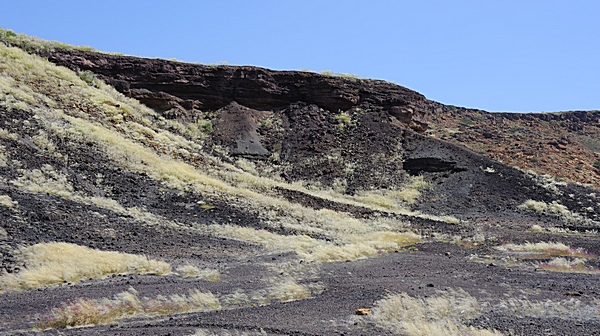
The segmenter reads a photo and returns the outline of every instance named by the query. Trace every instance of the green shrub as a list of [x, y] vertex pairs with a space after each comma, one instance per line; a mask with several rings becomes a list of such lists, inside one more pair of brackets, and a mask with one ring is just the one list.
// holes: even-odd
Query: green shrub
[[86, 71], [82, 71], [78, 72], [79, 77], [84, 81], [87, 83], [91, 85], [94, 81], [96, 78], [96, 76], [92, 71], [88, 70], [84, 70]]
[[340, 110], [338, 115], [334, 116], [335, 119], [338, 120], [339, 124], [337, 126], [340, 131], [345, 129], [348, 126], [352, 126], [356, 125], [356, 121], [352, 119], [352, 115], [350, 113], [346, 112]]
[[473, 122], [470, 118], [465, 118], [461, 119], [460, 123], [466, 126], [470, 126], [474, 123]]
[[209, 133], [213, 132], [213, 127], [211, 121], [205, 121], [205, 122], [201, 124], [201, 129], [205, 132]]

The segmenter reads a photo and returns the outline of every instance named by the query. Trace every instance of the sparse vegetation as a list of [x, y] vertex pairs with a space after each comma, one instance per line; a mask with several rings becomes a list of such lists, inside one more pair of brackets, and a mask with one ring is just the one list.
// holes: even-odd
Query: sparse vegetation
[[13, 201], [11, 197], [7, 195], [0, 195], [0, 205], [7, 207], [7, 208], [11, 208], [17, 204], [19, 204], [15, 201]]
[[204, 133], [209, 133], [213, 132], [213, 128], [212, 123], [210, 120], [201, 120], [203, 121], [199, 122], [200, 127]]
[[520, 258], [523, 259], [535, 259], [546, 258], [549, 256], [565, 256], [581, 258], [594, 258], [595, 255], [586, 252], [582, 249], [574, 249], [562, 243], [550, 242], [540, 242], [536, 243], [514, 244], [506, 244], [495, 247], [497, 250], [505, 252], [516, 253], [521, 253]]
[[0, 28], [0, 40], [11, 45], [17, 46], [22, 49], [31, 52], [35, 51], [38, 52], [45, 50], [63, 49], [70, 50], [97, 51], [89, 46], [75, 46], [60, 42], [46, 40], [22, 34], [18, 34], [9, 29]]
[[[299, 284], [294, 280], [290, 278], [280, 281], [275, 285], [268, 288], [263, 298], [267, 300], [265, 303], [272, 301], [286, 302], [304, 299], [308, 298], [312, 296], [310, 288], [304, 285]], [[256, 293], [254, 296], [256, 297]]]
[[88, 84], [93, 84], [96, 79], [96, 75], [91, 71], [87, 70], [86, 71], [82, 71], [78, 72], [79, 77], [85, 82]]
[[6, 150], [4, 146], [0, 145], [0, 167], [6, 167], [7, 165], [7, 159]]
[[298, 284], [293, 278], [284, 278], [276, 279], [276, 283], [262, 290], [255, 291], [247, 294], [242, 291], [237, 291], [231, 294], [223, 295], [220, 299], [209, 292], [202, 292], [195, 289], [189, 291], [188, 295], [175, 294], [167, 296], [160, 295], [154, 298], [140, 297], [135, 289], [131, 288], [127, 291], [118, 294], [112, 299], [93, 299], [80, 298], [68, 303], [63, 303], [60, 308], [54, 308], [50, 313], [39, 317], [38, 328], [62, 328], [86, 325], [104, 324], [119, 320], [142, 315], [168, 315], [188, 312], [218, 310], [222, 308], [222, 303], [226, 309], [262, 305], [268, 305], [274, 302], [286, 302], [308, 298], [323, 291], [323, 287], [317, 284]]
[[146, 257], [118, 252], [102, 251], [67, 243], [43, 243], [18, 249], [15, 253], [21, 262], [25, 265], [25, 269], [18, 273], [9, 274], [5, 273], [0, 276], [0, 291], [16, 291], [32, 289], [65, 283], [74, 283], [89, 279], [99, 279], [111, 274], [135, 273], [140, 274], [167, 274], [171, 272], [171, 266], [164, 262], [150, 259]]
[[460, 123], [465, 126], [472, 126], [473, 124], [473, 120], [469, 118], [465, 118], [461, 119]]
[[[323, 70], [319, 72], [321, 73], [319, 74], [326, 76], [339, 77], [351, 80], [357, 80], [361, 79], [361, 77], [355, 74], [343, 73], [336, 73], [329, 70]], [[305, 71], [307, 70], [302, 70]]]
[[220, 281], [220, 274], [218, 270], [214, 269], [200, 269], [195, 266], [187, 264], [185, 265], [179, 266], [176, 270], [182, 277], [187, 278], [194, 278], [208, 281], [212, 282], [216, 282]]
[[592, 274], [596, 274], [600, 273], [600, 270], [595, 268], [586, 266], [586, 259], [581, 258], [569, 259], [562, 257], [557, 257], [549, 261], [538, 265], [538, 269], [543, 270], [557, 272], [580, 273]]
[[598, 317], [598, 300], [595, 300], [588, 305], [574, 298], [558, 301], [552, 300], [534, 301], [523, 298], [509, 298], [500, 301], [499, 303], [493, 306], [493, 309], [501, 311], [508, 315], [523, 318], [523, 317], [546, 318], [571, 319], [577, 321], [596, 320]]
[[539, 175], [532, 171], [527, 171], [525, 175], [533, 180], [540, 186], [552, 192], [557, 195], [562, 195], [561, 187], [568, 185], [565, 181], [557, 180], [553, 177], [549, 175]]
[[365, 204], [371, 204], [383, 208], [391, 210], [396, 210], [403, 209], [407, 205], [414, 204], [421, 196], [423, 191], [431, 187], [429, 183], [421, 176], [410, 176], [399, 190], [377, 191], [363, 191], [353, 198]]
[[372, 318], [379, 327], [389, 330], [395, 333], [413, 336], [440, 335], [471, 335], [475, 336], [502, 335], [498, 332], [466, 326], [465, 322], [478, 316], [481, 311], [480, 302], [464, 291], [455, 291], [447, 293], [439, 293], [436, 297], [424, 298], [416, 298], [403, 293], [391, 295], [384, 299], [377, 302], [373, 310]]
[[46, 193], [69, 199], [73, 198], [75, 194], [72, 184], [68, 181], [67, 176], [56, 171], [54, 169], [51, 165], [46, 164], [40, 169], [36, 169], [29, 171], [24, 171], [23, 175], [12, 183], [17, 186], [33, 192]]
[[[518, 209], [528, 211], [533, 211], [537, 213], [549, 215], [556, 216], [560, 218], [566, 222], [573, 223], [596, 224], [597, 222], [584, 217], [577, 213], [571, 212], [566, 206], [561, 204], [556, 201], [552, 201], [552, 203], [548, 204], [542, 201], [528, 200], [518, 206]], [[584, 211], [590, 212], [594, 212], [593, 208], [591, 208], [592, 211], [586, 210]]]
[[598, 235], [598, 231], [595, 229], [587, 229], [582, 232], [561, 227], [543, 227], [539, 225], [535, 224], [531, 227], [530, 231], [535, 232], [543, 232], [562, 235], [566, 234], [571, 235], [583, 235], [594, 236]]
[[539, 270], [557, 272], [584, 273], [593, 274], [600, 272], [598, 269], [586, 265], [587, 261], [597, 258], [594, 254], [589, 253], [580, 248], [572, 248], [562, 243], [542, 242], [536, 243], [514, 244], [503, 244], [494, 248], [504, 253], [500, 256], [496, 255], [489, 255], [481, 256], [474, 254], [469, 257], [469, 261], [498, 265], [502, 265], [506, 267], [524, 267], [533, 270]]
[[140, 297], [134, 289], [130, 287], [130, 290], [116, 295], [114, 299], [100, 299], [96, 300], [81, 298], [68, 303], [64, 303], [60, 308], [54, 308], [50, 314], [41, 316], [37, 327], [41, 329], [54, 328], [62, 328], [89, 325], [103, 324], [143, 314], [160, 315], [165, 315], [196, 311], [205, 311], [221, 309], [220, 301], [211, 292], [202, 292], [198, 290], [191, 290], [188, 295], [181, 295], [175, 294], [168, 296], [159, 296], [155, 298]]
[[334, 117], [339, 123], [337, 126], [340, 131], [342, 131], [347, 127], [356, 125], [356, 121], [352, 119], [352, 115], [349, 112], [345, 111], [339, 111], [339, 113], [335, 116]]

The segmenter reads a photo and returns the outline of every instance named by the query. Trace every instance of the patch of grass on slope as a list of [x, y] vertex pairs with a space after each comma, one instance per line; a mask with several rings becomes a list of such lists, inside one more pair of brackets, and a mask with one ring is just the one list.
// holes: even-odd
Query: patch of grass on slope
[[58, 49], [73, 50], [94, 51], [98, 51], [88, 46], [76, 46], [56, 41], [51, 41], [19, 33], [16, 33], [8, 29], [0, 28], [0, 40], [10, 44], [21, 48], [30, 52], [40, 52], [46, 50], [53, 50]]
[[434, 297], [424, 298], [411, 297], [405, 293], [390, 295], [386, 298], [377, 302], [373, 310], [372, 320], [380, 327], [399, 334], [413, 336], [448, 335], [489, 336], [501, 336], [501, 332], [466, 326], [465, 322], [478, 316], [482, 310], [477, 300], [464, 291], [444, 293]]
[[74, 283], [92, 278], [102, 278], [112, 274], [134, 273], [139, 274], [167, 274], [171, 272], [171, 266], [165, 262], [150, 259], [144, 256], [108, 251], [102, 251], [67, 243], [43, 243], [21, 248], [15, 253], [20, 261], [27, 266], [18, 273], [0, 275], [0, 291], [16, 291], [32, 289], [69, 282]]
[[286, 302], [310, 298], [313, 294], [322, 292], [321, 287], [301, 284], [290, 278], [284, 278], [268, 288], [248, 293], [238, 290], [231, 294], [218, 297], [209, 292], [202, 292], [196, 289], [190, 290], [188, 295], [173, 294], [168, 296], [160, 295], [154, 298], [140, 297], [134, 288], [118, 294], [112, 299], [107, 298], [97, 299], [79, 298], [69, 302], [62, 303], [60, 307], [54, 308], [47, 314], [41, 315], [37, 324], [37, 328], [62, 328], [98, 324], [102, 324], [133, 317], [177, 314], [189, 312], [204, 311], [268, 305], [274, 302]]
[[113, 299], [104, 299], [94, 300], [82, 298], [64, 304], [59, 308], [55, 308], [49, 314], [41, 316], [37, 326], [42, 329], [53, 328], [62, 328], [78, 326], [109, 323], [113, 321], [140, 315], [166, 315], [187, 312], [216, 310], [222, 308], [219, 301], [211, 292], [202, 292], [198, 290], [192, 290], [186, 295], [175, 294], [168, 296], [159, 296], [155, 298], [139, 297], [135, 289], [129, 288], [131, 290], [117, 294]]

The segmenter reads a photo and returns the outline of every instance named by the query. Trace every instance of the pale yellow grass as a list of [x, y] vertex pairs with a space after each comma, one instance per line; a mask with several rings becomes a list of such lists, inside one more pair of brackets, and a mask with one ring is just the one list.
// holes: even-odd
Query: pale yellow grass
[[428, 182], [424, 180], [423, 176], [410, 176], [404, 184], [399, 190], [371, 191], [362, 191], [356, 196], [348, 196], [364, 203], [391, 210], [397, 210], [404, 209], [405, 205], [414, 204], [421, 196], [422, 190], [430, 188], [430, 186]]
[[182, 265], [176, 268], [177, 273], [184, 278], [194, 278], [208, 281], [212, 282], [216, 282], [220, 281], [220, 274], [218, 270], [214, 269], [200, 269], [197, 267], [192, 265], [186, 264], [187, 265]]
[[397, 249], [420, 242], [422, 237], [411, 232], [402, 233], [392, 232], [374, 232], [362, 234], [346, 235], [343, 242], [337, 244], [316, 239], [303, 235], [286, 236], [252, 228], [227, 225], [211, 225], [209, 230], [219, 236], [227, 237], [260, 245], [271, 251], [295, 251], [304, 259], [312, 261], [343, 261], [375, 256], [385, 251]]
[[165, 262], [150, 259], [144, 256], [108, 251], [102, 251], [67, 243], [42, 243], [31, 246], [21, 248], [15, 252], [20, 261], [27, 266], [18, 273], [0, 275], [0, 291], [17, 291], [37, 288], [69, 282], [74, 283], [84, 280], [102, 278], [111, 274], [133, 273], [140, 274], [167, 274], [171, 272], [171, 266]]
[[7, 207], [7, 208], [11, 208], [17, 204], [19, 204], [15, 201], [13, 201], [11, 197], [7, 195], [0, 195], [0, 205]]
[[495, 247], [497, 249], [501, 251], [510, 252], [543, 252], [551, 250], [563, 251], [567, 251], [571, 248], [563, 243], [553, 242], [544, 242], [532, 243], [528, 242], [523, 244], [506, 244]]
[[542, 213], [548, 210], [548, 206], [545, 202], [532, 200], [530, 199], [531, 200], [526, 200], [523, 204], [519, 205], [518, 208], [524, 210], [532, 210], [539, 213]]
[[265, 279], [268, 285], [263, 289], [247, 292], [239, 289], [232, 293], [221, 296], [220, 299], [225, 308], [232, 308], [247, 307], [259, 305], [261, 306], [268, 305], [274, 302], [285, 302], [304, 299], [320, 294], [324, 289], [322, 285], [315, 283], [303, 284], [299, 283], [295, 277], [287, 276], [270, 279]]
[[515, 252], [526, 253], [528, 252], [544, 254], [556, 256], [566, 256], [584, 258], [595, 258], [596, 256], [587, 252], [581, 248], [572, 248], [562, 243], [552, 242], [546, 242], [530, 243], [528, 242], [524, 244], [506, 244], [496, 247], [496, 249], [506, 252]]
[[0, 167], [5, 167], [8, 165], [7, 162], [8, 159], [5, 146], [0, 145]]
[[4, 41], [8, 43], [16, 45], [26, 50], [33, 51], [39, 51], [61, 49], [73, 50], [98, 51], [88, 46], [77, 46], [57, 41], [47, 40], [32, 36], [20, 33], [15, 33], [11, 30], [3, 28], [0, 28], [0, 41]]
[[221, 308], [219, 300], [210, 292], [202, 292], [198, 290], [192, 290], [186, 295], [175, 294], [168, 296], [158, 296], [154, 298], [140, 297], [134, 289], [130, 287], [129, 291], [119, 293], [112, 299], [98, 299], [94, 300], [82, 298], [68, 303], [63, 303], [62, 307], [52, 309], [51, 313], [41, 317], [37, 327], [44, 329], [49, 328], [61, 328], [90, 325], [104, 324], [123, 319], [143, 315], [164, 315], [188, 312], [217, 310]]
[[600, 301], [596, 298], [587, 304], [577, 299], [573, 298], [562, 300], [551, 300], [535, 301], [525, 298], [510, 298], [502, 300], [493, 307], [495, 311], [500, 311], [508, 315], [521, 318], [525, 317], [544, 318], [553, 318], [575, 320], [597, 320], [599, 316], [598, 306], [600, 305]]
[[266, 292], [265, 298], [269, 300], [276, 300], [282, 302], [286, 302], [304, 299], [311, 297], [311, 290], [306, 286], [298, 283], [293, 279], [289, 278], [287, 279], [281, 280], [275, 285], [268, 288]]
[[373, 310], [372, 318], [377, 326], [399, 334], [413, 336], [462, 335], [483, 336], [502, 335], [498, 332], [467, 326], [463, 323], [480, 315], [481, 307], [477, 300], [464, 291], [442, 293], [435, 297], [423, 298], [412, 297], [405, 293], [390, 295], [386, 298], [377, 302]]
[[73, 186], [68, 180], [67, 176], [58, 172], [49, 164], [44, 164], [41, 169], [23, 170], [23, 175], [18, 178], [17, 180], [11, 181], [12, 184], [36, 193], [46, 193], [68, 199], [73, 199], [75, 195]]
[[535, 224], [531, 226], [530, 230], [534, 232], [543, 232], [544, 230], [544, 228], [539, 225]]
[[529, 211], [533, 211], [544, 214], [556, 216], [567, 222], [580, 223], [584, 223], [590, 225], [597, 225], [599, 222], [584, 217], [580, 214], [575, 212], [570, 211], [565, 205], [561, 204], [556, 201], [553, 201], [549, 204], [542, 201], [536, 201], [531, 199], [524, 202], [524, 203], [518, 206], [519, 209]]

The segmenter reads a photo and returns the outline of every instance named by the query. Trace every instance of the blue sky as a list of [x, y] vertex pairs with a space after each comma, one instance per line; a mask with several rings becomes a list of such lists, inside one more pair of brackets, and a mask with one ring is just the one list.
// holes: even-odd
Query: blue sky
[[493, 111], [556, 111], [600, 109], [600, 0], [563, 1], [547, 0], [482, 0], [360, 1], [356, 0], [334, 1], [234, 0], [206, 1], [179, 0], [167, 1], [63, 0], [59, 1], [3, 0], [0, 5], [0, 26], [16, 32], [79, 45], [88, 45], [101, 50], [149, 57], [174, 58], [185, 61], [208, 63], [227, 62], [232, 65], [252, 65], [275, 69], [304, 69], [351, 73], [362, 77], [388, 80], [420, 92], [429, 98], [444, 103]]

